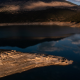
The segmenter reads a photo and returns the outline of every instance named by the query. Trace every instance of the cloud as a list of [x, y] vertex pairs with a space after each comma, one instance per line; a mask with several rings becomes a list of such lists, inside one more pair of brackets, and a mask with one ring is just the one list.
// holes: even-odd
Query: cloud
[[75, 6], [66, 2], [55, 1], [49, 2], [41, 2], [43, 1], [32, 2], [28, 1], [30, 2], [22, 2], [18, 1], [20, 2], [9, 2], [11, 3], [7, 2], [9, 3], [0, 4], [0, 6], [3, 6], [0, 8], [0, 12], [7, 11], [12, 11], [25, 10], [30, 10], [39, 9], [43, 9], [47, 7], [61, 7], [59, 6], [64, 7], [70, 7]]
[[80, 0], [65, 0], [75, 4], [80, 5]]
[[54, 51], [58, 51], [63, 50], [61, 48], [57, 47], [55, 47], [56, 42], [52, 41], [53, 42], [45, 42], [38, 46], [38, 50], [43, 51], [50, 51], [50, 52]]
[[76, 1], [80, 1], [80, 0], [73, 0]]
[[80, 1], [80, 0], [65, 0], [68, 1], [76, 1], [74, 2], [78, 1], [76, 2]]
[[72, 44], [76, 44], [76, 45], [80, 44], [80, 34], [76, 34], [72, 36], [67, 39], [67, 40], [71, 41]]
[[80, 51], [78, 50], [76, 51], [72, 51], [77, 54], [80, 53]]
[[80, 44], [80, 40], [76, 40], [78, 41], [73, 41], [72, 44]]

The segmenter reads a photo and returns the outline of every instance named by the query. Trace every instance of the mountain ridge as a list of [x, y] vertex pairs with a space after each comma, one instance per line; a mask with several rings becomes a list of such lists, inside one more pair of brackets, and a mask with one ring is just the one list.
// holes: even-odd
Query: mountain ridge
[[47, 22], [54, 21], [69, 22], [80, 22], [80, 11], [68, 9], [66, 8], [61, 8], [63, 9], [59, 8], [49, 8], [45, 10], [33, 11], [22, 11], [24, 12], [20, 11], [16, 12], [17, 13], [11, 12], [0, 12], [0, 23], [24, 23], [27, 22], [25, 23], [30, 22]]

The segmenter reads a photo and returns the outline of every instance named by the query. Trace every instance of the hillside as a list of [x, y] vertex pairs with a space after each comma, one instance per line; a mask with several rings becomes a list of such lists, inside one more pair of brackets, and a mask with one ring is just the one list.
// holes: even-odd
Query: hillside
[[62, 8], [49, 8], [45, 10], [31, 11], [21, 11], [10, 13], [12, 12], [0, 12], [0, 23], [17, 23], [15, 22], [19, 23], [23, 22], [21, 23], [26, 22], [45, 22], [49, 21], [47, 22], [51, 21], [55, 21], [70, 22], [80, 22], [80, 11], [73, 10], [65, 8], [60, 9]]
[[[19, 0], [15, 1], [16, 0], [10, 0], [12, 1], [8, 0], [3, 0], [5, 1], [1, 1], [0, 6], [0, 23], [20, 23], [35, 22], [47, 22], [54, 21], [69, 22], [80, 22], [80, 7], [70, 2], [63, 0], [22, 0], [24, 1]], [[8, 2], [10, 1], [10, 3]]]

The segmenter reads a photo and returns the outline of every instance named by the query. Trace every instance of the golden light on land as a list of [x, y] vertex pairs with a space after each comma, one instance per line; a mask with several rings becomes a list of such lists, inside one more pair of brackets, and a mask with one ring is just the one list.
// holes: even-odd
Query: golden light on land
[[12, 11], [25, 10], [29, 10], [38, 9], [36, 10], [41, 9], [43, 9], [47, 7], [71, 7], [76, 5], [72, 4], [69, 4], [71, 3], [57, 1], [47, 2], [37, 1], [39, 2], [24, 2], [26, 3], [22, 2], [23, 3], [19, 2], [11, 3], [0, 4], [0, 6], [4, 6], [0, 8], [0, 12], [8, 11]]
[[12, 51], [4, 51], [0, 53], [0, 78], [6, 76], [17, 73], [29, 70], [37, 67], [41, 67], [53, 65], [69, 65], [73, 63], [73, 61], [71, 60], [69, 60], [63, 57], [58, 56], [48, 55], [46, 56], [45, 54], [41, 54], [33, 53], [35, 54], [31, 53], [33, 54], [29, 53], [26, 53], [18, 52], [14, 50], [10, 50]]
[[9, 11], [16, 11], [20, 9], [20, 6], [18, 5], [5, 5], [4, 7], [0, 8], [0, 12]]
[[61, 2], [57, 1], [53, 2], [53, 1], [48, 3], [40, 1], [38, 2], [34, 2], [28, 5], [24, 5], [26, 6], [23, 8], [28, 9], [33, 9], [43, 7], [58, 7], [59, 6], [68, 7], [75, 6], [66, 2]]

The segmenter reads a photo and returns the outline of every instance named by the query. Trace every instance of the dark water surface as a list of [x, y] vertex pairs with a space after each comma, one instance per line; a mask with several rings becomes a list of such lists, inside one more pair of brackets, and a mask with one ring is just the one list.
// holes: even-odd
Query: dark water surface
[[0, 49], [6, 49], [19, 51], [24, 52], [41, 53], [53, 55], [60, 56], [64, 57], [70, 60], [72, 60], [74, 61], [72, 65], [64, 66], [50, 66], [38, 68], [33, 69], [20, 73], [5, 77], [0, 79], [1, 80], [80, 80], [80, 49], [80, 28], [61, 27], [57, 26], [8, 26], [6, 27], [0, 27]]

